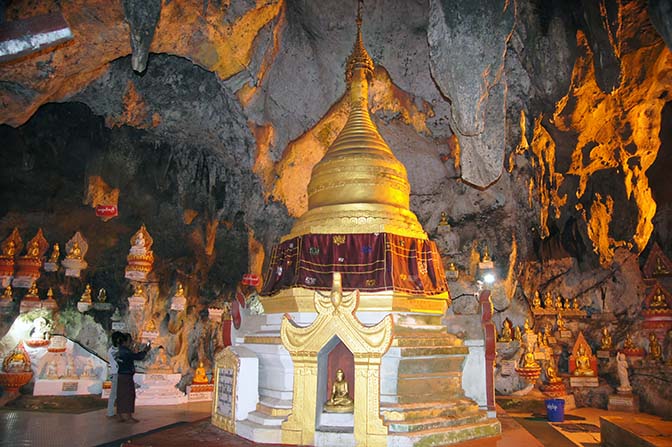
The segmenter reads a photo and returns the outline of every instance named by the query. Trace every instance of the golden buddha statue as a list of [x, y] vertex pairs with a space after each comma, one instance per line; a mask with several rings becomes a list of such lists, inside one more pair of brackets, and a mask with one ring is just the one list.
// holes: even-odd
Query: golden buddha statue
[[601, 348], [603, 350], [611, 350], [612, 346], [612, 339], [611, 335], [610, 335], [607, 327], [603, 327], [602, 329]]
[[92, 301], [92, 290], [90, 284], [87, 284], [83, 293], [81, 296], [80, 301], [83, 302], [91, 303]]
[[349, 413], [354, 411], [354, 403], [349, 394], [347, 381], [345, 379], [344, 373], [342, 369], [338, 369], [336, 373], [336, 379], [333, 383], [330, 398], [324, 405], [324, 409], [326, 412], [341, 413]]
[[134, 292], [134, 296], [142, 297], [146, 297], [146, 294], [142, 285], [142, 284], [139, 283], [135, 285]]
[[449, 223], [447, 219], [447, 216], [446, 212], [441, 212], [441, 217], [440, 221], [438, 225], [441, 226], [449, 226]]
[[502, 325], [502, 330], [498, 341], [501, 342], [508, 342], [512, 341], [513, 332], [512, 329], [512, 325], [511, 321], [507, 318], [508, 319], [505, 319]]
[[580, 344], [577, 351], [577, 355], [575, 359], [575, 369], [573, 375], [576, 376], [594, 376], [596, 372], [592, 369], [590, 356], [587, 353], [586, 348], [584, 344]]
[[39, 297], [39, 294], [37, 286], [35, 281], [33, 281], [33, 282], [26, 294], [26, 297]]
[[153, 318], [147, 322], [147, 323], [144, 328], [144, 332], [156, 332], [156, 324]]
[[624, 338], [623, 348], [627, 350], [632, 350], [637, 349], [637, 348], [632, 339], [631, 333], [627, 332], [626, 335], [625, 340]]
[[550, 360], [546, 369], [546, 374], [548, 382], [548, 383], [553, 384], [562, 382], [562, 380], [557, 374], [557, 368], [556, 368], [554, 360]]
[[208, 378], [202, 361], [199, 362], [199, 366], [200, 367], [196, 368], [194, 377], [192, 383], [197, 384], [205, 384], [209, 383], [209, 379]]
[[60, 247], [58, 243], [55, 243], [52, 248], [52, 252], [49, 259], [49, 263], [57, 263], [59, 259], [60, 255]]
[[54, 298], [54, 293], [52, 288], [49, 288], [47, 292], [47, 299], [49, 300], [53, 300]]
[[26, 256], [30, 258], [39, 258], [40, 253], [40, 249], [39, 244], [37, 240], [32, 240], [34, 241], [31, 241], [28, 247]]
[[177, 282], [177, 289], [175, 295], [177, 297], [184, 297], [184, 290], [183, 286], [181, 282]]
[[566, 330], [565, 324], [565, 320], [562, 317], [562, 313], [560, 312], [558, 312], [556, 322], [557, 327], [558, 331], [562, 331]]
[[662, 290], [662, 288], [658, 287], [656, 291], [656, 292], [652, 298], [650, 303], [650, 307], [653, 308], [660, 309], [667, 308], [667, 303], [665, 295]]
[[521, 331], [519, 326], [516, 326], [514, 332], [514, 340], [521, 342], [522, 340], [522, 336]]
[[559, 294], [558, 294], [555, 301], [555, 309], [558, 310], [562, 310], [563, 308], [563, 299], [561, 295]]
[[2, 297], [3, 300], [13, 300], [13, 294], [11, 285], [8, 285], [5, 289], [3, 294]]
[[572, 299], [572, 309], [575, 310], [580, 310], [579, 302], [578, 301], [576, 297]]
[[82, 254], [81, 249], [78, 242], [74, 240], [70, 250], [67, 251], [66, 259], [74, 259], [81, 260], [82, 258]]
[[553, 303], [553, 299], [550, 291], [547, 291], [545, 295], [544, 302], [544, 306], [545, 308], [550, 310], [551, 309], [554, 307]]
[[653, 361], [662, 361], [662, 348], [654, 332], [650, 332], [649, 335], [649, 351], [648, 358]]
[[2, 254], [3, 257], [8, 258], [14, 257], [16, 253], [16, 245], [14, 241], [13, 240], [9, 240], [3, 247]]
[[533, 333], [533, 331], [530, 326], [529, 319], [526, 318], [524, 324], [524, 329], [525, 333]]
[[535, 291], [534, 296], [532, 302], [532, 307], [535, 309], [539, 309], [541, 306], [541, 299], [539, 291]]
[[536, 360], [532, 351], [533, 350], [527, 349], [525, 353], [522, 358], [522, 362], [523, 368], [539, 368], [539, 365]]
[[564, 299], [564, 309], [566, 310], [570, 310], [571, 308], [571, 300], [569, 298], [565, 298], [567, 299]]
[[482, 262], [488, 262], [492, 261], [492, 260], [489, 254], [489, 249], [487, 245], [485, 243], [483, 251]]

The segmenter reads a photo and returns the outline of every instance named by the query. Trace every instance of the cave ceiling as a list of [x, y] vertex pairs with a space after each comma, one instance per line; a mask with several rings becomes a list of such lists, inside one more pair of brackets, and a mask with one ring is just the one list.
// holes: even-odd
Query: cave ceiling
[[[602, 265], [609, 265], [618, 247], [641, 253], [654, 235], [654, 220], [668, 226], [669, 219], [660, 217], [656, 188], [646, 173], [660, 160], [661, 136], [670, 132], [669, 103], [672, 91], [670, 1], [596, 1], [485, 0], [471, 3], [458, 0], [378, 0], [365, 2], [364, 41], [376, 64], [370, 97], [375, 122], [397, 156], [408, 168], [412, 189], [412, 207], [431, 234], [444, 209], [464, 240], [490, 239], [494, 252], [506, 256], [517, 239], [517, 253], [534, 253], [534, 242], [578, 232], [566, 247], [570, 252], [581, 245]], [[274, 1], [94, 0], [46, 1], [15, 0], [6, 6], [5, 20], [14, 21], [49, 13], [62, 13], [74, 36], [67, 42], [0, 64], [0, 124], [20, 129], [47, 103], [83, 102], [108, 130], [131, 128], [140, 132], [138, 146], [155, 148], [167, 159], [182, 216], [190, 210], [207, 215], [204, 233], [212, 232], [212, 221], [234, 222], [236, 209], [245, 211], [247, 223], [266, 248], [307, 208], [306, 189], [310, 173], [344, 124], [346, 116], [344, 63], [353, 43], [355, 1]], [[128, 172], [111, 181], [101, 167], [98, 173], [117, 189], [131, 181]]]

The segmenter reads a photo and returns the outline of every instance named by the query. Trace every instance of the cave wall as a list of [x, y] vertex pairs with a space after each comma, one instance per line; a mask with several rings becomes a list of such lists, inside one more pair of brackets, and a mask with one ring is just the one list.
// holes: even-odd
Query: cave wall
[[[344, 64], [354, 38], [354, 2], [257, 1], [164, 2], [44, 1], [16, 0], [6, 8], [6, 19], [15, 20], [60, 10], [74, 31], [74, 40], [0, 65], [0, 136], [6, 161], [1, 168], [0, 238], [18, 226], [25, 240], [42, 226], [49, 242], [64, 242], [78, 229], [91, 241], [87, 278], [120, 302], [131, 293], [122, 273], [131, 235], [143, 222], [154, 238], [161, 294], [168, 294], [177, 279], [186, 283], [196, 309], [229, 297], [244, 271], [260, 272], [273, 244], [307, 208], [306, 188], [311, 170], [337, 135], [346, 118]], [[660, 15], [667, 3], [635, 1], [581, 2], [417, 0], [374, 0], [365, 2], [364, 41], [376, 64], [370, 101], [375, 123], [398, 158], [407, 166], [412, 189], [411, 207], [443, 252], [469, 279], [475, 253], [487, 244], [502, 278], [494, 296], [505, 308], [495, 319], [509, 315], [520, 325], [527, 311], [527, 299], [536, 290], [555, 290], [592, 304], [594, 290], [605, 288], [613, 297], [627, 295], [618, 309], [630, 309], [643, 293], [634, 276], [638, 257], [655, 240], [671, 253], [669, 190], [665, 176], [670, 145], [672, 72], [669, 23]], [[104, 223], [94, 215], [90, 198], [100, 189], [118, 190], [120, 216]], [[65, 282], [59, 299], [75, 301], [84, 283]], [[441, 212], [446, 212], [451, 226], [448, 235], [438, 226]], [[468, 281], [453, 285], [454, 296], [470, 287]]]

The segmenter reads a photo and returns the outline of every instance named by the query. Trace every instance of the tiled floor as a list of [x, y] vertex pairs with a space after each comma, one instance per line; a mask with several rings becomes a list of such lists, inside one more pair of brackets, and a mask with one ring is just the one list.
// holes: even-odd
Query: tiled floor
[[211, 402], [203, 402], [175, 406], [138, 407], [135, 415], [141, 422], [133, 424], [120, 423], [113, 419], [108, 419], [104, 409], [81, 414], [45, 413], [26, 411], [0, 411], [0, 447], [50, 447], [95, 446], [118, 440], [129, 439], [133, 436], [180, 422], [193, 422], [210, 416]]
[[[81, 414], [45, 413], [36, 412], [0, 410], [0, 447], [49, 446], [119, 446], [126, 441], [132, 440], [131, 444], [138, 447], [151, 446], [172, 447], [196, 445], [200, 447], [250, 447], [256, 444], [217, 429], [209, 423], [210, 402], [175, 406], [153, 407], [139, 407], [136, 416], [142, 421], [136, 424], [122, 424], [107, 418], [103, 409]], [[541, 447], [545, 446], [562, 447], [594, 447], [600, 444], [599, 423], [600, 416], [621, 416], [632, 418], [631, 414], [605, 411], [591, 408], [581, 408], [568, 411], [565, 423], [548, 424], [542, 417], [528, 413], [506, 413], [500, 410], [499, 417], [504, 432], [498, 437], [461, 443], [459, 447]], [[573, 431], [583, 427], [588, 431]]]

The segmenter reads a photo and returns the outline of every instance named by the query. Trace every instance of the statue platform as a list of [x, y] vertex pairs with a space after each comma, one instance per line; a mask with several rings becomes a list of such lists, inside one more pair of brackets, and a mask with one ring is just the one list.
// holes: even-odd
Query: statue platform
[[136, 405], [140, 406], [151, 405], [174, 405], [188, 403], [188, 396], [175, 387], [181, 379], [181, 374], [175, 374], [168, 372], [166, 373], [136, 373], [134, 376], [134, 381], [140, 387], [136, 389]]
[[615, 411], [632, 412], [636, 413], [639, 412], [639, 397], [630, 393], [617, 393], [609, 396], [608, 404], [607, 408], [611, 411]]
[[192, 384], [187, 386], [187, 393], [188, 401], [191, 402], [212, 401], [213, 397], [214, 388], [214, 384], [208, 384]]

